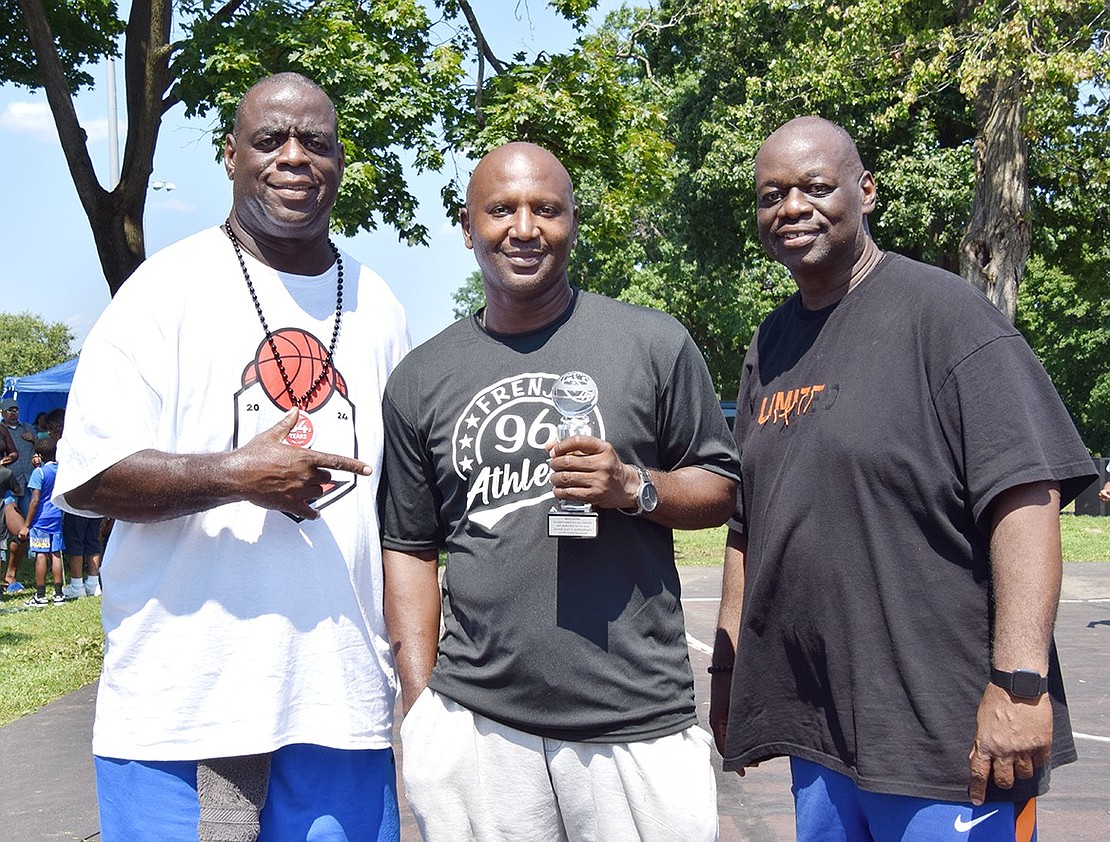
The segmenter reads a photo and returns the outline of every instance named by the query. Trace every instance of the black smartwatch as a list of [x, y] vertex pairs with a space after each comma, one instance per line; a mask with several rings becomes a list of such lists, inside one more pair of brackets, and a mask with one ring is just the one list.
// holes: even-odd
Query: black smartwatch
[[1047, 677], [1042, 677], [1037, 671], [1025, 669], [1018, 669], [1011, 672], [992, 668], [990, 676], [990, 682], [1006, 690], [1014, 697], [1025, 699], [1038, 699], [1048, 690], [1048, 682]]

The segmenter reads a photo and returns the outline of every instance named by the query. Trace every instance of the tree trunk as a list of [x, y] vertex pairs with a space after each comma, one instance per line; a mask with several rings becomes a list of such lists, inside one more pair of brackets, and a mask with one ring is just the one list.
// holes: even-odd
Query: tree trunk
[[1012, 321], [1016, 313], [1017, 291], [1031, 247], [1030, 206], [1028, 175], [1028, 147], [1023, 133], [1024, 111], [1022, 79], [1017, 73], [993, 80], [980, 89], [976, 104], [979, 132], [974, 144], [976, 176], [970, 219], [960, 245], [960, 268], [962, 276], [985, 293], [995, 306]]
[[148, 180], [153, 168], [153, 157], [162, 115], [174, 100], [162, 99], [173, 78], [169, 68], [171, 0], [134, 0], [127, 25], [124, 68], [127, 110], [127, 134], [119, 184], [109, 193], [99, 184], [86, 144], [87, 134], [78, 122], [69, 88], [63, 73], [42, 0], [18, 0], [22, 11], [70, 174], [89, 222], [109, 290], [113, 296], [145, 258], [143, 218]]

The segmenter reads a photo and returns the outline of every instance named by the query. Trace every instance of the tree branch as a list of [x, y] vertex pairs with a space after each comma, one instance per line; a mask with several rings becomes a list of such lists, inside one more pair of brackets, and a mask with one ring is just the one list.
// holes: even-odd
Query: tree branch
[[658, 83], [654, 76], [653, 70], [649, 57], [641, 51], [637, 50], [641, 36], [647, 32], [657, 36], [666, 30], [679, 26], [690, 16], [689, 4], [684, 4], [671, 15], [670, 20], [657, 22], [649, 18], [643, 20], [635, 27], [630, 30], [626, 49], [615, 51], [615, 58], [635, 60], [641, 64], [646, 78], [657, 90], [663, 90], [663, 86]]
[[78, 120], [71, 95], [54, 42], [54, 36], [46, 16], [43, 0], [18, 0], [29, 34], [29, 39], [35, 54], [42, 82], [58, 133], [59, 138], [68, 167], [82, 205], [90, 216], [104, 200], [106, 193], [99, 183], [86, 145], [87, 134]]
[[211, 21], [216, 22], [223, 22], [230, 19], [234, 14], [247, 0], [230, 0], [219, 8], [211, 17]]
[[474, 100], [475, 117], [479, 128], [484, 130], [486, 122], [484, 114], [481, 104], [484, 80], [485, 58], [481, 52], [478, 53], [478, 72], [477, 76]]
[[480, 57], [484, 56], [497, 73], [501, 75], [508, 67], [494, 55], [487, 42], [481, 30], [474, 12], [468, 0], [459, 0], [459, 4], [468, 25], [476, 38]]

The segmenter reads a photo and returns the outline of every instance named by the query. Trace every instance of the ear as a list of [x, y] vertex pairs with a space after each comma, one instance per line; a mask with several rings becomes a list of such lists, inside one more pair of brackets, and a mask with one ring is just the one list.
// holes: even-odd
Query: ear
[[232, 180], [234, 175], [234, 158], [236, 146], [234, 135], [230, 133], [226, 135], [223, 156], [225, 171], [229, 180]]
[[465, 246], [469, 249], [473, 250], [473, 241], [471, 235], [469, 214], [467, 207], [460, 208], [459, 217]]
[[341, 181], [345, 170], [345, 148], [343, 144], [339, 142], [338, 147], [338, 165], [340, 181]]
[[861, 209], [864, 216], [868, 215], [874, 211], [877, 205], [877, 187], [873, 176], [870, 172], [865, 170], [861, 177], [859, 185], [861, 193]]

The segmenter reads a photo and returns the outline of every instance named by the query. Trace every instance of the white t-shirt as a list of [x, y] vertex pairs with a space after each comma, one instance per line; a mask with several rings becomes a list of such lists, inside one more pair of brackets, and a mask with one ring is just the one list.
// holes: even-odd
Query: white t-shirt
[[[347, 749], [388, 747], [397, 682], [382, 615], [382, 578], [376, 498], [382, 451], [381, 395], [389, 374], [410, 347], [403, 309], [381, 278], [345, 254], [343, 318], [327, 393], [296, 432], [306, 447], [358, 457], [374, 467], [370, 478], [336, 473], [337, 484], [319, 503], [321, 518], [303, 523], [245, 502], [226, 505], [195, 515], [150, 524], [116, 523], [101, 570], [106, 649], [92, 747], [99, 756], [144, 760], [198, 759], [265, 752], [297, 742]], [[54, 499], [70, 512], [63, 495], [131, 454], [148, 449], [174, 453], [224, 452], [245, 443], [283, 417], [281, 381], [231, 244], [220, 229], [208, 229], [154, 255], [124, 284], [84, 343], [70, 395]], [[252, 281], [290, 378], [318, 363], [331, 340], [336, 302], [336, 268], [314, 278], [278, 273], [245, 255]]]

